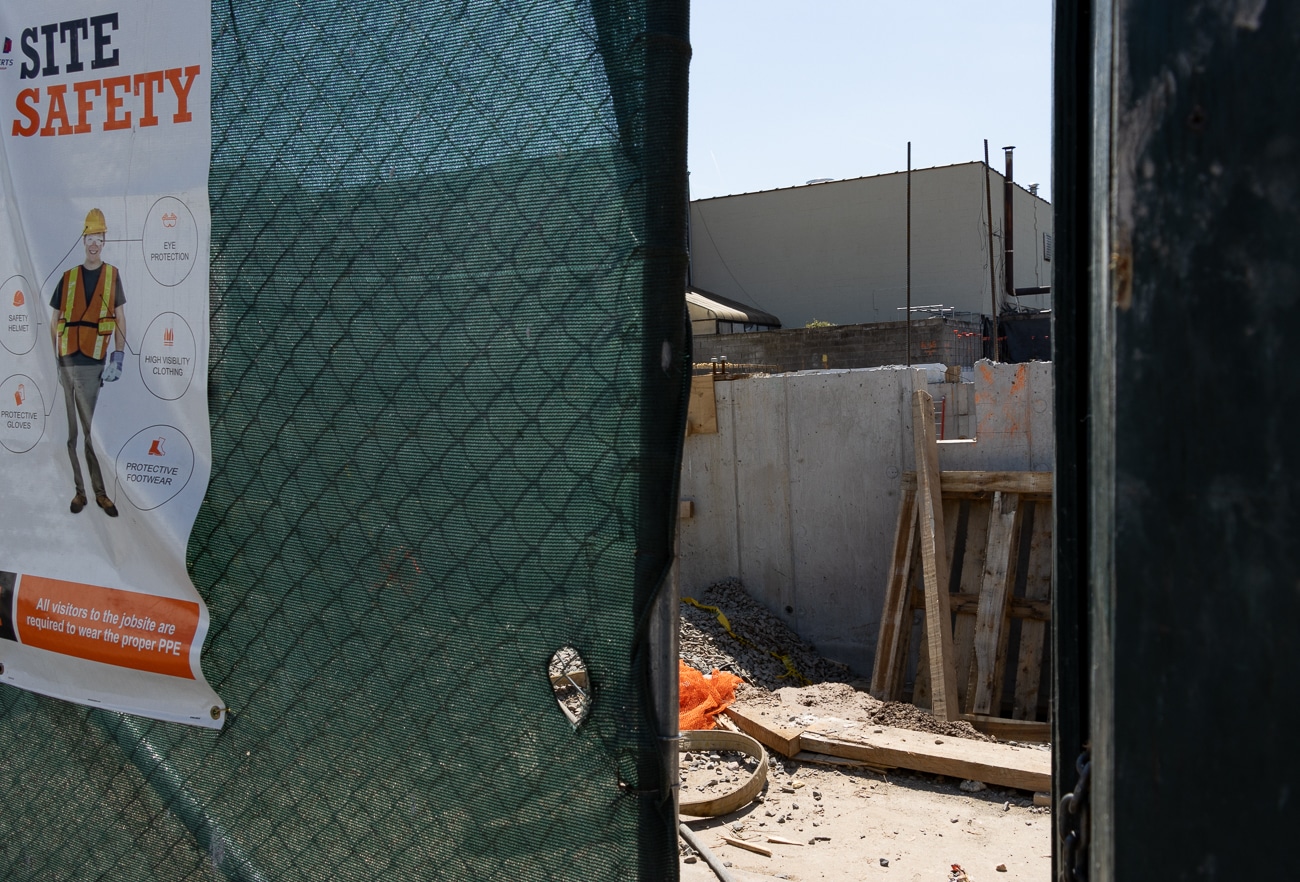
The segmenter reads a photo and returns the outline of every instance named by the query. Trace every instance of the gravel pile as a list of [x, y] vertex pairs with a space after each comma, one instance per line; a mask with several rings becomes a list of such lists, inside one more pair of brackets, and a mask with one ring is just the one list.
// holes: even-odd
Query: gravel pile
[[905, 702], [882, 703], [879, 709], [870, 716], [869, 720], [872, 724], [888, 726], [971, 740], [988, 741], [993, 739], [975, 729], [971, 723], [963, 721], [946, 721], [937, 719], [927, 711]]
[[[749, 685], [740, 690], [745, 701], [757, 704], [781, 704], [776, 692], [796, 691], [786, 699], [797, 707], [815, 708], [823, 714], [855, 719], [868, 723], [974, 740], [991, 740], [965, 721], [939, 721], [927, 711], [905, 702], [881, 702], [867, 693], [867, 683], [846, 666], [826, 659], [747, 593], [738, 579], [729, 579], [694, 594], [693, 599], [724, 614], [735, 636], [727, 632], [715, 613], [683, 602], [681, 606], [680, 653], [686, 663], [706, 674], [715, 668], [737, 674]], [[802, 722], [797, 712], [788, 721], [797, 728]], [[793, 675], [779, 656], [783, 656], [800, 676]]]
[[[714, 613], [683, 602], [681, 606], [680, 655], [688, 663], [705, 674], [715, 668], [737, 674], [749, 684], [770, 692], [782, 687], [855, 680], [857, 676], [846, 666], [823, 658], [779, 619], [746, 593], [739, 580], [729, 579], [688, 595], [701, 604], [716, 607], [727, 618], [735, 637], [727, 632]], [[793, 674], [778, 656], [784, 656], [797, 674]]]

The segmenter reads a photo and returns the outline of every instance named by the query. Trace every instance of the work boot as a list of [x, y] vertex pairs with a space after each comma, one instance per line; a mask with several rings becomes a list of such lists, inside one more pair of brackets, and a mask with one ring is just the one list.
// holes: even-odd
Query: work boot
[[103, 493], [96, 494], [96, 502], [100, 506], [109, 517], [118, 517], [118, 511], [112, 500]]
[[83, 491], [78, 491], [71, 501], [70, 506], [71, 513], [76, 514], [83, 510], [87, 502], [87, 498]]

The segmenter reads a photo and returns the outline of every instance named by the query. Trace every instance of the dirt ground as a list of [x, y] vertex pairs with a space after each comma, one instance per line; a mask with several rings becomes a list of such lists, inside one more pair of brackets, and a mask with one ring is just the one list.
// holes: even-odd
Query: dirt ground
[[[871, 879], [946, 882], [953, 877], [953, 864], [961, 866], [970, 882], [998, 880], [1050, 881], [1052, 815], [1019, 791], [985, 790], [977, 793], [963, 792], [955, 779], [937, 784], [932, 776], [883, 774], [809, 764], [777, 762], [769, 751], [770, 781], [759, 799], [729, 815], [707, 819], [682, 818], [739, 882], [766, 882], [773, 879], [854, 882]], [[682, 882], [713, 882], [718, 878], [702, 859], [683, 855], [681, 870]], [[724, 842], [723, 835], [771, 849], [771, 858]], [[769, 835], [803, 844], [796, 845], [768, 842]]]
[[[860, 767], [791, 761], [767, 749], [767, 784], [754, 800], [729, 815], [705, 819], [682, 818], [737, 882], [904, 880], [919, 882], [992, 882], [996, 880], [1051, 881], [1052, 816], [1050, 808], [1034, 806], [1031, 793], [901, 770], [883, 773]], [[866, 693], [864, 682], [847, 670], [840, 673], [756, 606], [735, 581], [714, 586], [700, 598], [722, 610], [743, 639], [739, 641], [717, 623], [714, 611], [683, 607], [683, 657], [702, 671], [715, 666], [741, 675], [746, 682], [737, 692], [741, 704], [780, 707], [793, 729], [815, 726], [820, 718], [835, 718], [941, 733], [946, 737], [985, 738], [965, 723], [940, 722], [912, 705], [879, 702]], [[742, 754], [682, 754], [682, 801], [719, 797], [747, 780], [755, 763], [745, 766]], [[684, 882], [714, 882], [719, 876], [682, 841], [681, 878]], [[815, 683], [795, 688], [780, 678], [786, 663], [773, 665], [774, 647]], [[769, 857], [723, 841], [723, 836], [771, 850]]]

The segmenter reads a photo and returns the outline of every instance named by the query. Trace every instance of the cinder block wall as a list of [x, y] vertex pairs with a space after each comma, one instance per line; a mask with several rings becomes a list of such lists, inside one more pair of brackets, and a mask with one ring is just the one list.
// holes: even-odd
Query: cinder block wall
[[[883, 323], [847, 325], [824, 328], [803, 328], [734, 334], [696, 336], [693, 341], [696, 362], [706, 362], [717, 356], [725, 356], [730, 363], [772, 366], [782, 371], [858, 368], [906, 364], [908, 328], [905, 322]], [[912, 364], [939, 363], [969, 367], [982, 355], [982, 330], [980, 322], [943, 318], [914, 320], [911, 329]]]
[[[725, 578], [740, 577], [749, 593], [827, 657], [847, 664], [864, 677], [871, 672], [897, 515], [901, 472], [913, 469], [910, 399], [915, 388], [961, 400], [939, 370], [896, 367], [808, 372], [714, 383], [718, 433], [686, 437], [680, 495], [693, 503], [693, 514], [679, 525], [679, 580], [685, 596]], [[995, 364], [981, 360], [973, 371], [974, 440], [940, 442], [941, 469], [1052, 471], [1054, 462], [1051, 363]]]

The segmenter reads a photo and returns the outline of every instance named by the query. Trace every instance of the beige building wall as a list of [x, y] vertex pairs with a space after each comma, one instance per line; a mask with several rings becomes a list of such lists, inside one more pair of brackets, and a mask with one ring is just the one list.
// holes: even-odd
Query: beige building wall
[[[777, 316], [785, 328], [801, 327], [815, 319], [840, 324], [902, 321], [907, 300], [907, 173], [898, 173], [691, 202], [692, 281], [695, 286], [760, 308]], [[989, 314], [991, 307], [984, 164], [971, 163], [912, 171], [911, 265], [911, 301], [913, 306], [940, 304], [962, 311]], [[1018, 288], [1050, 285], [1050, 263], [1044, 259], [1043, 233], [1052, 233], [1051, 206], [1019, 185], [1014, 189], [1015, 283]], [[995, 267], [1000, 310], [1008, 299], [1003, 294], [1003, 176], [995, 171], [988, 177], [992, 195]], [[1050, 295], [1014, 298], [1011, 302], [1032, 309], [1050, 308]]]

